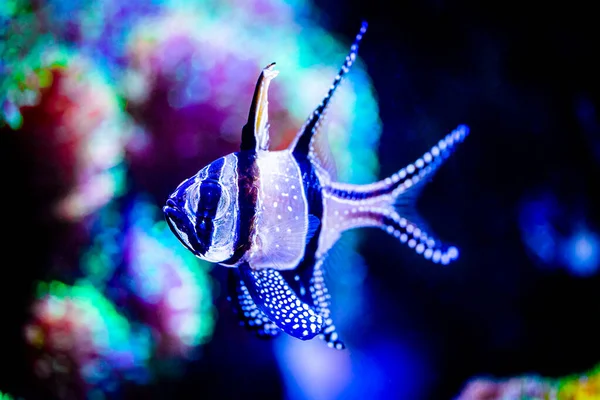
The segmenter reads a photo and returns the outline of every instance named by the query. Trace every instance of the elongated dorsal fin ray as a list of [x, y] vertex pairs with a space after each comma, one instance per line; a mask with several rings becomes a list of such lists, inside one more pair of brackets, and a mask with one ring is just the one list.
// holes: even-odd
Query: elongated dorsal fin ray
[[367, 28], [368, 24], [364, 21], [350, 49], [350, 51], [346, 57], [345, 61], [323, 100], [306, 121], [294, 140], [290, 145], [289, 149], [297, 153], [308, 155], [312, 154], [314, 161], [319, 162], [319, 156], [313, 148], [313, 139], [318, 130], [323, 119], [330, 101], [341, 82], [345, 74], [348, 73], [354, 62], [358, 51], [358, 46]]
[[258, 78], [251, 105], [247, 122], [242, 129], [242, 140], [240, 150], [268, 150], [269, 146], [268, 102], [268, 90], [271, 80], [277, 76], [280, 71], [274, 70], [275, 63], [273, 62], [264, 68]]
[[330, 181], [335, 181], [338, 177], [336, 164], [327, 135], [323, 134], [316, 134], [313, 138], [311, 145], [311, 151], [310, 156], [314, 163], [328, 174]]

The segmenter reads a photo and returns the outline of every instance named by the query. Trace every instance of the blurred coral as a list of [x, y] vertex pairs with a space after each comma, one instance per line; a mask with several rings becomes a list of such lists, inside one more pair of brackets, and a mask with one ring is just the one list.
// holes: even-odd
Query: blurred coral
[[516, 377], [505, 380], [496, 380], [481, 378], [474, 379], [468, 383], [456, 400], [483, 400], [526, 399], [547, 400], [594, 400], [600, 398], [600, 366], [584, 374], [575, 375], [557, 379], [551, 379], [533, 376]]

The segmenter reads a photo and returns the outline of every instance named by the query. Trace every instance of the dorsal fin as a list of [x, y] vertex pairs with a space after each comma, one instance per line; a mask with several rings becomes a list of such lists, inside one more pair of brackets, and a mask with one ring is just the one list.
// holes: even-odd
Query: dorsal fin
[[[322, 101], [309, 117], [288, 148], [295, 153], [308, 155], [312, 153], [314, 160], [320, 163], [319, 154], [313, 147], [314, 145], [313, 140], [323, 119], [329, 103], [337, 88], [341, 82], [345, 74], [348, 73], [354, 62], [358, 51], [358, 46], [367, 28], [367, 23], [363, 22], [361, 27], [339, 72], [326, 95]], [[328, 168], [323, 165], [320, 166], [325, 169]], [[321, 143], [327, 143], [324, 139]]]
[[273, 62], [265, 67], [262, 71], [257, 81], [249, 113], [248, 120], [242, 130], [242, 140], [240, 150], [268, 150], [269, 146], [268, 104], [268, 89], [271, 80], [277, 76], [279, 72], [273, 69], [275, 63]]

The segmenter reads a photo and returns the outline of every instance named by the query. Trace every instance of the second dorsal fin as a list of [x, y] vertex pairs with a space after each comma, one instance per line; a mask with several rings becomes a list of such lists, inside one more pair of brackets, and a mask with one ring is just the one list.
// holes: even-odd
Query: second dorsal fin
[[317, 140], [316, 134], [318, 133], [320, 125], [324, 118], [330, 101], [341, 82], [345, 74], [348, 73], [354, 62], [358, 51], [358, 46], [368, 26], [364, 21], [339, 72], [326, 95], [319, 105], [312, 113], [294, 139], [288, 148], [298, 154], [310, 155], [314, 162], [324, 169], [330, 172], [334, 172], [334, 165], [330, 157], [330, 152], [326, 138], [320, 138]]

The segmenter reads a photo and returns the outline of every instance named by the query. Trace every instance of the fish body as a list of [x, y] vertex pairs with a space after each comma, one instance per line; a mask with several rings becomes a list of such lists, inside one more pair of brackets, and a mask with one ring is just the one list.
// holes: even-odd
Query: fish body
[[324, 135], [319, 134], [319, 128], [328, 105], [335, 91], [355, 60], [359, 43], [368, 26], [364, 22], [343, 65], [324, 99], [313, 112], [288, 148], [278, 151], [269, 151], [268, 86], [277, 73], [273, 63], [264, 68], [258, 79], [246, 125], [242, 129], [241, 151], [219, 158], [179, 185], [167, 201], [163, 211], [171, 229], [184, 245], [198, 257], [230, 268], [229, 279], [230, 299], [243, 324], [261, 336], [274, 336], [283, 331], [299, 339], [307, 340], [319, 335], [332, 347], [340, 349], [345, 347], [337, 333], [330, 313], [330, 298], [324, 277], [323, 266], [328, 253], [344, 231], [364, 227], [380, 227], [431, 261], [447, 264], [458, 257], [458, 248], [446, 245], [432, 236], [424, 224], [417, 219], [400, 215], [408, 199], [414, 199], [422, 186], [469, 132], [463, 124], [441, 140], [420, 158], [386, 179], [367, 185], [340, 183], [335, 180], [335, 170]]

